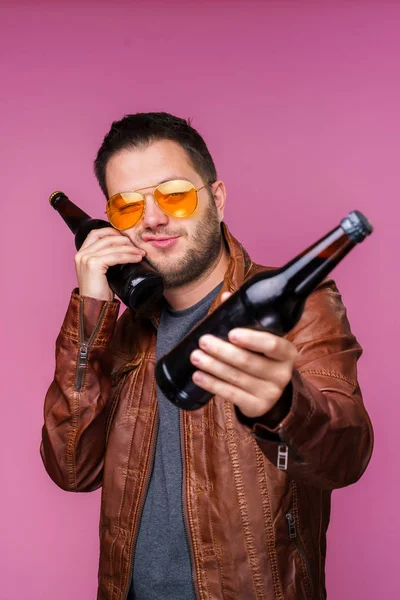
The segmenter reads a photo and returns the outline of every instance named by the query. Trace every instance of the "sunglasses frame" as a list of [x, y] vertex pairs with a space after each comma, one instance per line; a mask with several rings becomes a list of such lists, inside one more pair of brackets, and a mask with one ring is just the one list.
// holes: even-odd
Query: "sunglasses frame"
[[[151, 193], [153, 195], [153, 199], [157, 206], [166, 214], [173, 217], [178, 218], [188, 218], [194, 213], [197, 208], [198, 202], [198, 192], [205, 188], [209, 186], [213, 182], [208, 182], [199, 188], [195, 188], [194, 184], [187, 180], [173, 179], [161, 183], [154, 187]], [[168, 183], [177, 182], [179, 181], [189, 183], [193, 188], [196, 193], [196, 201], [194, 209], [187, 215], [183, 217], [178, 217], [168, 212], [161, 207], [154, 195], [155, 191], [160, 187]], [[137, 193], [143, 200], [143, 208], [140, 216], [136, 223], [130, 227], [120, 228], [113, 225], [108, 216], [107, 210], [105, 213], [112, 227], [120, 231], [124, 231], [133, 227], [142, 219], [145, 212], [146, 204], [146, 199], [145, 195], [141, 194], [140, 191], [148, 188], [153, 186], [148, 186], [136, 189], [117, 193], [110, 197], [106, 204], [107, 207], [111, 201], [117, 196], [121, 194], [128, 193]]]

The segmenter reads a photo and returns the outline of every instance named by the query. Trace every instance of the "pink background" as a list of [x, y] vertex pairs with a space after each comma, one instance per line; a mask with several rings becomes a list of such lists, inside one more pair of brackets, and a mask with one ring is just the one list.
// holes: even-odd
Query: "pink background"
[[257, 261], [274, 265], [282, 264], [336, 224], [354, 207], [365, 212], [375, 226], [375, 234], [353, 252], [335, 272], [354, 331], [366, 351], [359, 364], [359, 376], [376, 434], [375, 452], [367, 472], [357, 485], [334, 492], [327, 567], [329, 600], [370, 600], [399, 597], [399, 472], [397, 364], [399, 329], [397, 229], [399, 220], [400, 88], [400, 4], [396, 2], [150, 2], [70, 2], [2, 3], [0, 10], [0, 76], [2, 232], [1, 357], [2, 426], [0, 455], [1, 481], [0, 600], [87, 600], [95, 597], [98, 549], [99, 493], [76, 495], [60, 491], [47, 476], [39, 458], [43, 400], [54, 370], [54, 344], [74, 283], [73, 238], [46, 200], [52, 191], [60, 188], [95, 217], [103, 216], [103, 199], [92, 173], [92, 160], [112, 120], [134, 111], [164, 110], [193, 119], [193, 125], [204, 135], [228, 190], [227, 223]]

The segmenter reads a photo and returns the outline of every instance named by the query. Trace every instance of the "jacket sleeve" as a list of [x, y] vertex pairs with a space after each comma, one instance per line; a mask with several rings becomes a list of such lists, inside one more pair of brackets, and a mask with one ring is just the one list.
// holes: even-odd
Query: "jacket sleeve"
[[[256, 439], [261, 449], [271, 462], [278, 465], [278, 448], [281, 454], [280, 468], [286, 470], [289, 477], [300, 482], [328, 490], [346, 486], [357, 481], [366, 469], [372, 453], [373, 443], [372, 427], [363, 403], [361, 392], [357, 380], [357, 361], [362, 351], [351, 331], [340, 295], [333, 281], [327, 278], [307, 300], [302, 317], [297, 325], [286, 337], [297, 347], [299, 353], [291, 383], [286, 392], [284, 401], [281, 406], [286, 414], [278, 424], [269, 420], [268, 413], [251, 424]], [[288, 389], [291, 395], [291, 402], [287, 402]]]
[[111, 367], [112, 363], [110, 345], [118, 315], [120, 301], [107, 302], [80, 296], [75, 290], [72, 295], [62, 327], [56, 342], [56, 360], [55, 375], [45, 398], [44, 413], [44, 422], [40, 452], [47, 473], [58, 486], [67, 491], [93, 491], [101, 485], [105, 447], [107, 418], [109, 411], [109, 394], [111, 386]]

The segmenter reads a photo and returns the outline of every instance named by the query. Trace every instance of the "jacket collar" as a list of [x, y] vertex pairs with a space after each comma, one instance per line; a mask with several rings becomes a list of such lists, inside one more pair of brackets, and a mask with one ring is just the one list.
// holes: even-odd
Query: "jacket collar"
[[230, 259], [224, 279], [224, 286], [227, 290], [232, 292], [237, 290], [242, 284], [251, 266], [252, 262], [248, 254], [238, 240], [232, 236], [226, 224], [222, 221], [221, 225], [222, 233], [228, 249]]

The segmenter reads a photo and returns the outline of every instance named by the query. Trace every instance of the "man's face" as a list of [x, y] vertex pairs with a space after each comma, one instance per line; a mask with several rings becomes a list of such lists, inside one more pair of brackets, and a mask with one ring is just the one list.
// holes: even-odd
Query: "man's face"
[[145, 212], [141, 220], [133, 227], [123, 232], [137, 246], [145, 250], [147, 260], [162, 274], [166, 288], [180, 287], [197, 279], [214, 266], [221, 248], [221, 239], [220, 222], [223, 217], [223, 203], [220, 199], [221, 185], [216, 192], [217, 206], [209, 186], [198, 192], [198, 204], [195, 212], [189, 218], [178, 218], [165, 214], [155, 202], [152, 192], [159, 183], [175, 179], [188, 179], [197, 189], [206, 184], [192, 166], [184, 149], [178, 144], [169, 140], [161, 140], [139, 149], [122, 150], [111, 157], [106, 167], [106, 184], [109, 197], [119, 192], [138, 190], [145, 196]]

